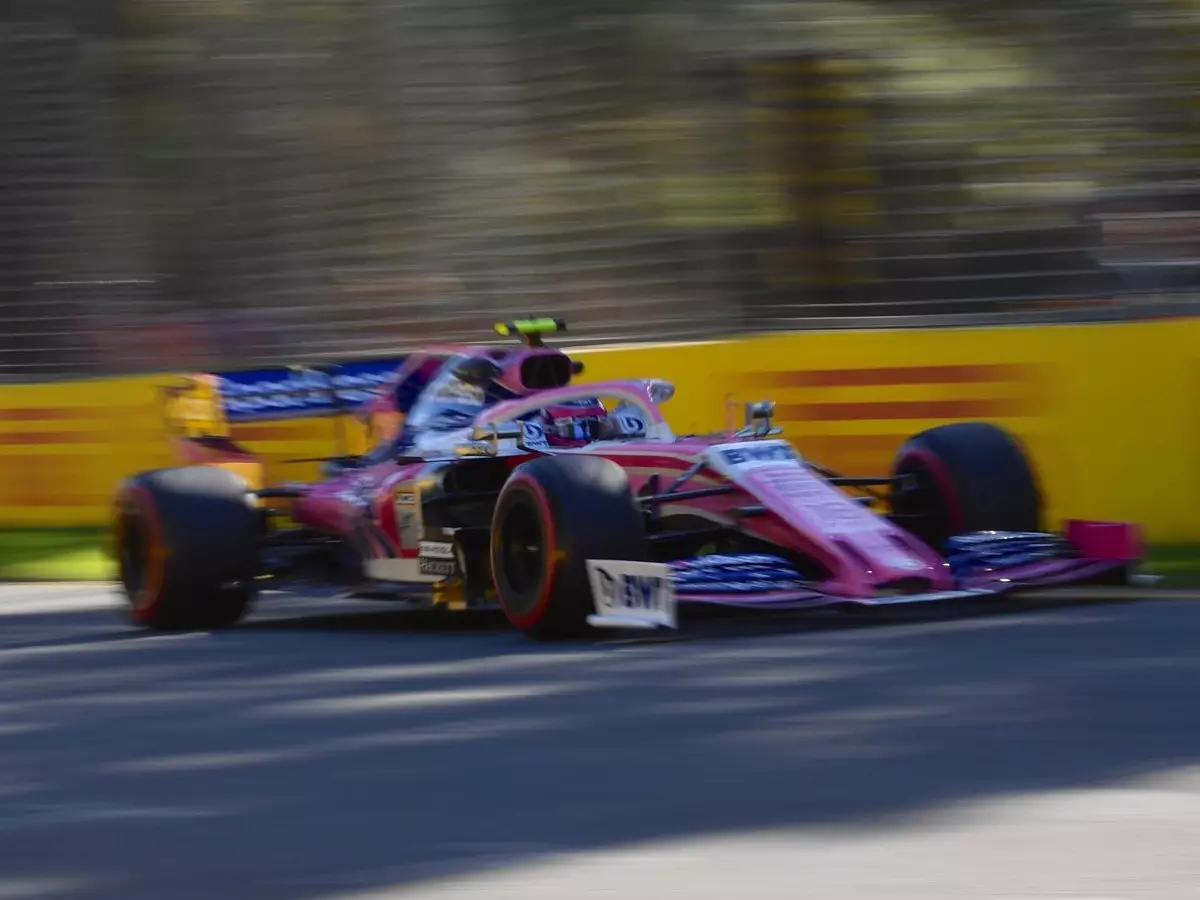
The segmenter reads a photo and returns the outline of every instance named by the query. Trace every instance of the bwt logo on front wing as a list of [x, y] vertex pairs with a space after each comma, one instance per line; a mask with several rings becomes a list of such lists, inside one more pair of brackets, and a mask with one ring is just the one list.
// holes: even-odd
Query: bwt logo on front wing
[[676, 627], [676, 598], [674, 581], [670, 567], [663, 564], [614, 560], [587, 560], [588, 575], [598, 624], [630, 625]]
[[597, 566], [597, 575], [601, 586], [602, 602], [604, 606], [618, 606], [630, 609], [644, 610], [657, 609], [659, 605], [658, 599], [666, 580], [657, 576], [613, 575]]

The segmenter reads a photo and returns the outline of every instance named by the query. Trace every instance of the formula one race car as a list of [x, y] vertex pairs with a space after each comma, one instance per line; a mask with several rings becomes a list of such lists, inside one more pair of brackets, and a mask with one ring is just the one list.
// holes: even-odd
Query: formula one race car
[[[678, 627], [678, 611], [700, 604], [762, 608], [865, 607], [997, 594], [1024, 587], [1071, 583], [1126, 582], [1141, 556], [1137, 528], [1121, 523], [1069, 521], [1062, 533], [1046, 533], [1035, 475], [1018, 441], [995, 425], [980, 422], [947, 424], [915, 435], [900, 449], [888, 476], [846, 478], [805, 458], [772, 426], [772, 402], [748, 403], [745, 428], [709, 434], [676, 436], [661, 411], [675, 389], [663, 380], [639, 379], [573, 383], [583, 366], [540, 336], [565, 326], [556, 319], [497, 325], [498, 332], [523, 336], [523, 346], [445, 346], [412, 354], [383, 383], [361, 395], [359, 418], [390, 424], [366, 452], [327, 459], [320, 481], [263, 485], [261, 464], [216, 427], [203, 426], [179, 439], [189, 465], [141, 472], [120, 486], [115, 507], [115, 539], [121, 581], [136, 622], [154, 630], [228, 627], [240, 619], [261, 588], [340, 580], [352, 596], [381, 597], [417, 607], [501, 608], [514, 627], [539, 638], [575, 635], [594, 627]], [[220, 422], [220, 401], [211, 377], [195, 376], [186, 389], [172, 391], [173, 421]], [[319, 373], [337, 394], [338, 367]], [[298, 381], [300, 393], [314, 393], [312, 371]]]

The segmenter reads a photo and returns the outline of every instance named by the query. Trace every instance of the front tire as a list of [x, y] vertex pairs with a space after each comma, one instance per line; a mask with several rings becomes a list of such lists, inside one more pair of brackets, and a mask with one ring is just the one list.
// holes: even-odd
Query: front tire
[[155, 470], [132, 476], [118, 491], [115, 516], [115, 546], [121, 585], [129, 604], [129, 615], [134, 622], [150, 630], [205, 630], [229, 627], [241, 619], [256, 595], [258, 516], [246, 481], [232, 472], [212, 467], [195, 466]]
[[965, 422], [934, 427], [912, 437], [899, 449], [893, 464], [892, 477], [906, 476], [912, 486], [893, 495], [892, 511], [900, 525], [940, 552], [948, 538], [958, 534], [990, 530], [1034, 533], [1042, 528], [1043, 508], [1035, 472], [1020, 442], [1005, 430], [987, 422]]
[[585, 560], [590, 559], [648, 560], [644, 518], [623, 469], [615, 463], [595, 456], [538, 457], [517, 467], [502, 490], [493, 515], [490, 554], [494, 583], [502, 607], [510, 623], [538, 640], [578, 636], [587, 630], [586, 618], [594, 611]]

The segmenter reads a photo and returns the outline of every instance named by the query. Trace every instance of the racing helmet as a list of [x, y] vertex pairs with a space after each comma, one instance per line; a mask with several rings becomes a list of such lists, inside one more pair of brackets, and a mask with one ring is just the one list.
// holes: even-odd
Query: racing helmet
[[548, 443], [552, 446], [564, 447], [579, 446], [595, 440], [601, 439], [607, 435], [609, 418], [605, 407], [597, 398], [545, 408], [541, 410], [536, 420], [544, 430]]

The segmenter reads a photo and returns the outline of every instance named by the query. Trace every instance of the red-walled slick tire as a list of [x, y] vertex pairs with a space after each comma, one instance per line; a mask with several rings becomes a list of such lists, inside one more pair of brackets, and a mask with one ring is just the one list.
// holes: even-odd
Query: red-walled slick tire
[[892, 476], [907, 476], [911, 486], [893, 495], [892, 509], [898, 523], [940, 552], [950, 536], [984, 530], [1035, 532], [1042, 529], [1042, 503], [1035, 472], [1020, 442], [1005, 430], [987, 422], [964, 422], [935, 427], [912, 436], [899, 450], [893, 464]]
[[129, 615], [135, 623], [152, 630], [206, 630], [230, 626], [241, 619], [255, 595], [259, 512], [253, 507], [247, 482], [232, 472], [211, 467], [196, 466], [161, 469], [140, 473], [127, 480], [117, 492], [114, 528], [115, 547], [121, 585], [129, 604]]
[[587, 630], [586, 617], [594, 611], [586, 568], [586, 559], [648, 560], [648, 550], [643, 516], [623, 469], [611, 461], [595, 457], [563, 456], [536, 458], [517, 467], [502, 490], [493, 515], [490, 555], [497, 596], [510, 623], [538, 640], [579, 636]]

